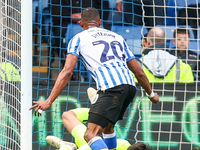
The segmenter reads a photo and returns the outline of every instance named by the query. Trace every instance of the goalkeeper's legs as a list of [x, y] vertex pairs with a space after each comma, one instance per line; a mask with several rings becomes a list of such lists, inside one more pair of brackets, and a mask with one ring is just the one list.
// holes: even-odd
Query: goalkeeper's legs
[[77, 146], [73, 143], [64, 141], [55, 136], [47, 136], [46, 139], [47, 142], [54, 147], [59, 148], [61, 150], [77, 150]]
[[[79, 120], [77, 117], [76, 113], [72, 111], [75, 111], [73, 110], [71, 111], [68, 111], [63, 113], [62, 117], [63, 123], [65, 127], [72, 135], [75, 139], [75, 142], [78, 147], [80, 147], [85, 144], [87, 144], [87, 143], [84, 139], [84, 135], [86, 130], [86, 126], [80, 121]], [[74, 110], [78, 111], [81, 109], [76, 109]], [[84, 115], [84, 112], [82, 111], [79, 112], [83, 112], [82, 114]], [[80, 120], [82, 120], [81, 118]], [[79, 116], [80, 118], [80, 115]]]
[[[84, 139], [84, 134], [86, 130], [86, 126], [81, 122], [87, 121], [88, 117], [87, 115], [89, 110], [88, 108], [76, 108], [78, 109], [73, 109], [64, 113], [63, 114], [63, 122], [65, 125], [65, 126], [75, 139], [76, 145], [80, 148], [77, 150], [92, 150]], [[66, 150], [70, 149], [68, 147], [70, 146], [66, 146], [66, 144], [70, 144], [72, 143], [63, 141], [56, 137], [52, 136], [48, 136], [48, 143], [57, 148], [60, 147], [60, 150]], [[113, 126], [111, 123], [110, 126], [106, 127], [104, 130], [104, 135], [105, 141], [108, 146], [109, 150], [110, 148], [110, 147], [108, 143], [116, 143], [112, 141], [115, 133], [108, 134], [110, 133], [107, 131], [111, 130], [109, 129], [114, 127]], [[117, 143], [118, 147], [117, 149], [119, 150], [123, 150], [128, 148], [130, 145], [130, 143], [128, 141], [120, 139]], [[58, 146], [60, 144], [56, 144], [57, 146], [55, 146], [55, 142], [56, 143], [60, 143], [58, 142], [62, 141], [60, 145], [61, 146]], [[111, 141], [108, 139], [111, 138]], [[64, 145], [61, 145], [62, 144]]]

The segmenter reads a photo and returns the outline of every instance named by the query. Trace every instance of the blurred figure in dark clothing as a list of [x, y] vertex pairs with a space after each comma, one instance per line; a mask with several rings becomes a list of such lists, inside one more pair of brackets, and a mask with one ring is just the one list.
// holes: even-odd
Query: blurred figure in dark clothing
[[[124, 17], [124, 21], [125, 21], [124, 25], [143, 25], [143, 21], [142, 19], [144, 16], [144, 21], [146, 26], [153, 27], [157, 25], [164, 25], [165, 7], [165, 1], [167, 0], [116, 0], [116, 9], [121, 12], [123, 11]], [[144, 10], [144, 14], [143, 16], [143, 12]], [[141, 6], [144, 5], [144, 7]], [[162, 17], [163, 15], [163, 19]]]

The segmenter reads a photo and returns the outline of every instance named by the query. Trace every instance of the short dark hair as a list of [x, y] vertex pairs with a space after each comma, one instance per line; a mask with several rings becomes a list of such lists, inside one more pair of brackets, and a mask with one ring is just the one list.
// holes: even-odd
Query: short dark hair
[[176, 37], [176, 35], [179, 34], [188, 34], [190, 38], [190, 32], [185, 28], [176, 28], [178, 29], [174, 30], [174, 34], [173, 35], [175, 39]]
[[81, 14], [81, 19], [85, 21], [89, 22], [93, 20], [98, 21], [99, 18], [100, 20], [100, 16], [98, 10], [92, 7], [88, 7], [84, 9]]
[[152, 150], [152, 148], [147, 144], [141, 143], [137, 143], [132, 145], [126, 150]]

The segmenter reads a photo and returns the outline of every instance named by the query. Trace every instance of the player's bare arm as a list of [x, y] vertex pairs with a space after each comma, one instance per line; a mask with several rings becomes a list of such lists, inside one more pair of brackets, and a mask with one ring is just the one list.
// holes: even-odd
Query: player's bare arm
[[137, 79], [139, 83], [144, 89], [149, 96], [148, 96], [150, 100], [154, 103], [157, 103], [159, 101], [159, 97], [157, 93], [153, 93], [153, 94], [152, 96], [152, 91], [151, 86], [148, 80], [148, 79], [143, 71], [137, 62], [137, 60], [135, 59], [130, 60], [128, 63], [127, 62], [129, 68], [135, 75], [135, 76]]
[[66, 61], [64, 67], [60, 73], [59, 74], [56, 81], [54, 86], [51, 92], [51, 93], [47, 99], [48, 100], [42, 101], [35, 101], [32, 103], [36, 104], [32, 106], [29, 110], [36, 108], [35, 113], [36, 116], [37, 111], [40, 109], [44, 111], [44, 110], [48, 109], [55, 100], [57, 97], [68, 83], [70, 80], [73, 73], [73, 69], [75, 68], [76, 63], [78, 59], [77, 56], [70, 54], [68, 54], [66, 58]]

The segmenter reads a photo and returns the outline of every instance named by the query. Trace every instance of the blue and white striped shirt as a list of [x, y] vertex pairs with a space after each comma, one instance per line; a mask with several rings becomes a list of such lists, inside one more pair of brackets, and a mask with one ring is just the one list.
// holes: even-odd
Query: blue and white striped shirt
[[111, 31], [101, 28], [93, 27], [83, 31], [75, 35], [70, 41], [68, 45], [68, 54], [72, 54], [77, 56], [78, 58], [80, 57], [88, 70], [96, 82], [97, 90], [104, 90], [123, 84], [127, 84], [135, 86], [135, 82], [132, 73], [128, 68], [126, 63], [130, 60], [136, 58], [129, 49], [126, 43], [123, 38], [119, 35]]

